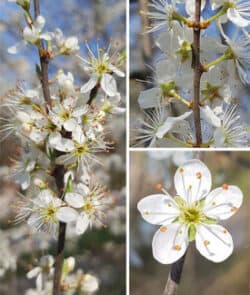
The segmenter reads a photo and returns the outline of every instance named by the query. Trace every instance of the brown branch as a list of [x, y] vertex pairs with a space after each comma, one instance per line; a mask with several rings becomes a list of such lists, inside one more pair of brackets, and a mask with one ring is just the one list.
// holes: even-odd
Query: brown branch
[[185, 260], [186, 254], [184, 254], [178, 261], [173, 264], [172, 264], [171, 268], [167, 282], [163, 295], [176, 295], [177, 293], [177, 289], [180, 282], [183, 268]]
[[[51, 105], [51, 99], [49, 85], [48, 70], [48, 66], [50, 58], [49, 59], [49, 54], [45, 48], [44, 47], [41, 41], [39, 43], [39, 53], [41, 69], [41, 78], [40, 76], [43, 92], [44, 98], [46, 102], [50, 107]], [[40, 5], [39, 0], [34, 0], [34, 7], [35, 17], [37, 18], [38, 15], [40, 15]]]
[[194, 73], [193, 87], [194, 93], [193, 104], [194, 120], [196, 139], [196, 146], [198, 147], [201, 145], [202, 141], [201, 123], [200, 120], [200, 108], [199, 104], [200, 98], [200, 80], [202, 73], [202, 69], [200, 61], [200, 24], [201, 4], [201, 0], [196, 0], [195, 3], [195, 19], [193, 29], [193, 41], [192, 48], [193, 56], [192, 65]]
[[[55, 268], [53, 286], [53, 295], [58, 295], [60, 290], [60, 285], [62, 269], [63, 261], [64, 257], [63, 255], [65, 242], [66, 224], [61, 222], [59, 224], [59, 228], [57, 246], [57, 250], [55, 260]], [[50, 59], [49, 53], [43, 45], [43, 44], [40, 40], [39, 45], [39, 53], [41, 69], [41, 81], [43, 92], [44, 98], [47, 105], [47, 111], [51, 104], [51, 100], [49, 84], [48, 71], [48, 67]], [[60, 165], [56, 165], [54, 176], [56, 181], [57, 188], [61, 199], [63, 198], [64, 180], [64, 166]], [[40, 5], [39, 0], [34, 0], [34, 6], [35, 18], [40, 14]]]

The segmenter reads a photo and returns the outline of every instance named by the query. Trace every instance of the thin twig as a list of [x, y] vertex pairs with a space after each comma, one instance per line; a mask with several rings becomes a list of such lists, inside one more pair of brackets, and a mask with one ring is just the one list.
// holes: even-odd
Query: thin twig
[[180, 282], [183, 268], [185, 260], [186, 254], [179, 259], [179, 260], [173, 264], [172, 264], [171, 268], [167, 282], [163, 295], [176, 295], [177, 293], [177, 289]]
[[193, 30], [193, 45], [192, 43], [193, 58], [192, 65], [194, 72], [193, 88], [194, 92], [193, 107], [194, 116], [194, 120], [196, 139], [196, 144], [198, 148], [201, 145], [202, 141], [201, 123], [200, 120], [200, 108], [199, 104], [200, 100], [200, 80], [202, 73], [202, 69], [200, 61], [200, 24], [201, 4], [201, 0], [196, 0], [195, 3], [195, 18]]
[[[60, 290], [60, 286], [61, 276], [62, 271], [63, 259], [64, 259], [63, 254], [65, 242], [66, 224], [61, 222], [60, 221], [59, 227], [57, 247], [57, 251], [55, 259], [55, 267], [53, 287], [53, 295], [58, 295]], [[41, 41], [39, 44], [39, 53], [41, 69], [41, 81], [43, 92], [44, 98], [47, 106], [51, 106], [51, 100], [49, 84], [48, 71], [48, 67], [50, 59], [49, 53], [43, 45]], [[56, 165], [54, 175], [59, 194], [61, 199], [63, 198], [64, 180], [64, 166], [60, 165]], [[34, 6], [35, 18], [40, 14], [40, 5], [39, 0], [34, 0]], [[48, 107], [47, 110], [48, 112]]]
[[[39, 53], [41, 69], [41, 81], [43, 92], [44, 98], [46, 102], [50, 107], [51, 105], [51, 99], [49, 85], [48, 71], [49, 57], [49, 53], [45, 50], [43, 45], [41, 41], [39, 43]], [[39, 16], [40, 14], [40, 5], [39, 0], [34, 0], [34, 5], [35, 17]]]

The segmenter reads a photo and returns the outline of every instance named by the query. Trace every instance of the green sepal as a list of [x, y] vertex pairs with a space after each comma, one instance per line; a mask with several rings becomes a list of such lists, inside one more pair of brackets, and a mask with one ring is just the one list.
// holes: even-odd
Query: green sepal
[[185, 207], [186, 205], [185, 199], [184, 201], [180, 196], [175, 196], [174, 199], [178, 206], [181, 207]]
[[194, 241], [195, 240], [196, 232], [197, 232], [196, 230], [196, 226], [193, 224], [192, 223], [189, 227], [188, 232], [188, 238], [190, 242]]
[[68, 179], [66, 187], [66, 191], [65, 192], [67, 193], [72, 192], [72, 185], [73, 181], [72, 180], [72, 176], [70, 175]]
[[203, 223], [208, 224], [216, 224], [219, 222], [217, 220], [209, 217], [205, 216], [202, 220]]

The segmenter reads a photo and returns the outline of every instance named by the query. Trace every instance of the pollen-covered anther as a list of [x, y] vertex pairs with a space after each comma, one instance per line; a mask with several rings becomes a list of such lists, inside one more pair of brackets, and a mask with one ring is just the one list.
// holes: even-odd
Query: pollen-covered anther
[[226, 230], [224, 230], [223, 233], [226, 234], [229, 232]]
[[161, 184], [156, 184], [155, 188], [158, 190], [162, 190], [163, 189], [163, 185]]
[[207, 246], [211, 243], [207, 240], [203, 240], [205, 241], [203, 242], [205, 246]]
[[239, 209], [236, 207], [232, 207], [231, 210], [231, 212], [235, 212]]
[[175, 245], [174, 248], [174, 250], [179, 251], [181, 250], [181, 246], [179, 245]]
[[199, 172], [197, 172], [196, 175], [197, 179], [201, 179], [202, 178], [202, 174]]
[[228, 190], [228, 184], [223, 184], [222, 187], [224, 190]]
[[212, 205], [215, 206], [216, 204], [215, 200], [214, 202], [213, 200]]
[[179, 170], [180, 173], [183, 173], [184, 172], [184, 168], [180, 167]]
[[188, 188], [190, 191], [192, 189], [192, 185], [189, 185]]
[[144, 213], [144, 215], [149, 215], [151, 213], [147, 210], [145, 210]]
[[166, 232], [167, 231], [167, 227], [165, 226], [161, 226], [160, 229], [161, 232]]

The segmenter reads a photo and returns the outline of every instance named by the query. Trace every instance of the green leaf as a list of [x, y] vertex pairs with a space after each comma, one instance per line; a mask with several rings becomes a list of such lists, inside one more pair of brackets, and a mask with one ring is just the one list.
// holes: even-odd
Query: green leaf
[[190, 242], [195, 240], [196, 232], [196, 226], [193, 224], [192, 223], [189, 227], [188, 232], [188, 238]]
[[67, 182], [66, 191], [67, 193], [72, 192], [72, 176], [70, 175]]

